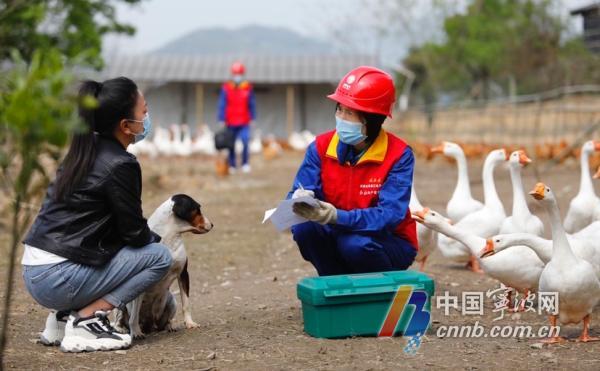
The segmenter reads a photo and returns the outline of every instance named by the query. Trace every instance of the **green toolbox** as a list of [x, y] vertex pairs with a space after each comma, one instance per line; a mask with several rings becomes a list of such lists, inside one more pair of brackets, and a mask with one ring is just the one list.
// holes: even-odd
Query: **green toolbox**
[[320, 338], [338, 338], [356, 336], [376, 336], [423, 335], [430, 323], [431, 299], [434, 293], [434, 281], [423, 273], [411, 270], [374, 273], [313, 277], [302, 279], [297, 286], [297, 296], [301, 300], [305, 331], [312, 336]]

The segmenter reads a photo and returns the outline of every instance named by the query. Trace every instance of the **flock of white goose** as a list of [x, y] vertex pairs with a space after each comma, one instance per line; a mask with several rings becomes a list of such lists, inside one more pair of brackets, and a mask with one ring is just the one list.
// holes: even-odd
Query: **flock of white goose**
[[[599, 339], [591, 337], [588, 332], [591, 312], [600, 300], [600, 209], [600, 200], [595, 194], [589, 169], [589, 155], [600, 150], [600, 142], [588, 141], [583, 145], [581, 153], [581, 177], [579, 193], [571, 202], [563, 225], [561, 219], [557, 200], [551, 188], [540, 182], [529, 193], [545, 210], [549, 217], [552, 235], [551, 241], [543, 238], [544, 226], [540, 219], [529, 211], [521, 178], [521, 168], [531, 161], [523, 151], [515, 151], [509, 154], [503, 149], [492, 150], [486, 157], [483, 168], [484, 203], [476, 200], [471, 195], [466, 158], [460, 146], [450, 142], [444, 142], [433, 150], [455, 159], [458, 167], [458, 180], [453, 194], [447, 205], [446, 217], [421, 205], [413, 187], [410, 208], [414, 219], [418, 221], [418, 236], [420, 247], [416, 260], [420, 262], [422, 271], [429, 255], [437, 247], [447, 260], [468, 264], [472, 270], [482, 272], [525, 295], [531, 292], [557, 292], [559, 297], [558, 316], [550, 315], [550, 323], [555, 326], [558, 319], [563, 324], [583, 322], [583, 330], [578, 340], [585, 342]], [[507, 161], [509, 166], [513, 192], [512, 214], [508, 216], [497, 193], [494, 181], [494, 168]], [[566, 341], [557, 335], [544, 341], [550, 343]]]
[[[154, 134], [152, 138], [144, 140], [129, 146], [128, 151], [136, 155], [145, 155], [153, 158], [160, 155], [165, 156], [190, 156], [193, 154], [200, 154], [213, 155], [217, 153], [214, 144], [214, 133], [208, 126], [204, 126], [199, 130], [197, 135], [193, 139], [190, 128], [187, 124], [172, 124], [167, 128], [159, 126], [154, 129]], [[259, 135], [251, 142], [250, 149], [252, 153], [259, 152], [262, 148]]]
[[[154, 158], [160, 155], [165, 156], [190, 156], [194, 154], [214, 155], [218, 153], [214, 143], [214, 133], [207, 125], [203, 125], [197, 130], [197, 134], [193, 138], [190, 127], [186, 124], [172, 124], [167, 128], [159, 126], [154, 129], [154, 134], [152, 138], [144, 140], [129, 146], [127, 150], [135, 155], [142, 155]], [[315, 137], [310, 131], [305, 130], [301, 132], [292, 132], [289, 137], [287, 143], [291, 149], [298, 150], [305, 150]], [[253, 130], [253, 134], [249, 146], [249, 152], [252, 154], [260, 153], [263, 149], [263, 142], [261, 138], [261, 131], [259, 129]], [[236, 141], [236, 152], [241, 154], [242, 148], [241, 139]], [[269, 136], [264, 140], [269, 143], [274, 142], [274, 137]]]

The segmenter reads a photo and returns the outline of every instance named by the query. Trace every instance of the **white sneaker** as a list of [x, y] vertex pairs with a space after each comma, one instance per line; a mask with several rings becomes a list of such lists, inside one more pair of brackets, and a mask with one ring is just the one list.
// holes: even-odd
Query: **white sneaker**
[[233, 175], [236, 174], [237, 170], [235, 167], [229, 167], [228, 171], [229, 173], [229, 175]]
[[131, 336], [127, 334], [120, 334], [111, 326], [107, 317], [107, 313], [103, 311], [96, 311], [93, 316], [81, 318], [76, 312], [70, 315], [66, 324], [65, 331], [65, 335], [61, 343], [60, 349], [64, 352], [74, 352], [123, 349], [131, 346]]
[[249, 173], [251, 172], [251, 168], [249, 164], [244, 164], [241, 169], [242, 169], [243, 174], [244, 173]]
[[43, 344], [49, 346], [56, 346], [60, 345], [65, 333], [65, 328], [67, 320], [69, 313], [62, 311], [51, 311], [47, 317], [45, 327], [40, 337], [39, 341]]

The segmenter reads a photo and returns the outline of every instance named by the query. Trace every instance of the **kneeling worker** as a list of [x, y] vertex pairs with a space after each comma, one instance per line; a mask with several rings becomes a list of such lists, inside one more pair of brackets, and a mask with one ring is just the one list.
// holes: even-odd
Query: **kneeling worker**
[[390, 117], [395, 98], [395, 91], [392, 79], [387, 73], [373, 67], [363, 66], [350, 71], [340, 82], [335, 92], [327, 97], [337, 102], [335, 113], [336, 129], [318, 136], [309, 146], [304, 159], [298, 171], [288, 198], [309, 195], [319, 200], [319, 207], [297, 202], [294, 206], [294, 212], [310, 221], [292, 227], [293, 238], [297, 243], [303, 258], [314, 265], [319, 275], [329, 275], [397, 270], [407, 269], [413, 262], [418, 247], [415, 221], [411, 218], [408, 206], [410, 198], [414, 164], [414, 157], [411, 148], [401, 139], [381, 129], [386, 116]]

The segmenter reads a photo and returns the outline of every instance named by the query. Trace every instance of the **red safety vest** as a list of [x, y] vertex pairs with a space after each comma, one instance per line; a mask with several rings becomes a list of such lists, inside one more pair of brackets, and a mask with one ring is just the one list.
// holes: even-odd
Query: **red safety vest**
[[229, 81], [224, 83], [222, 87], [226, 94], [225, 120], [228, 125], [237, 126], [247, 125], [251, 120], [251, 114], [249, 108], [249, 100], [252, 89], [252, 85], [247, 81], [243, 81], [236, 87], [235, 82]]
[[[379, 200], [378, 194], [390, 171], [396, 162], [400, 160], [407, 146], [405, 142], [397, 137], [382, 130], [374, 142], [354, 166], [347, 163], [340, 166], [337, 156], [337, 149], [339, 138], [335, 130], [316, 136], [316, 148], [321, 161], [321, 181], [325, 200], [340, 209], [347, 210], [367, 208], [376, 206]], [[409, 209], [405, 216], [395, 229], [395, 234], [406, 240], [418, 250], [416, 223], [411, 216]]]

